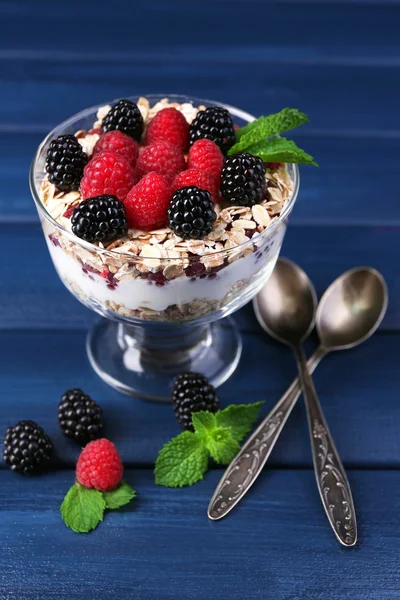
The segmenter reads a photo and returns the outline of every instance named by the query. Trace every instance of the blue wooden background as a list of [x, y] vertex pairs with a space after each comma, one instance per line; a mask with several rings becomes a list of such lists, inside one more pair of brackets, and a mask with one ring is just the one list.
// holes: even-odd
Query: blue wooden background
[[[51, 435], [57, 449], [55, 468], [43, 477], [25, 479], [0, 468], [0, 600], [62, 598], [89, 600], [194, 600], [218, 598], [222, 600], [389, 600], [400, 597], [400, 377], [399, 364], [400, 318], [400, 205], [399, 182], [400, 128], [400, 3], [396, 0], [289, 1], [237, 0], [161, 0], [100, 2], [39, 0], [0, 1], [0, 238], [4, 252], [0, 273], [1, 381], [0, 430], [22, 418], [36, 419]], [[388, 282], [391, 304], [380, 331], [360, 349], [327, 358], [315, 375], [317, 389], [353, 487], [360, 532], [359, 546], [349, 551], [338, 546], [323, 514], [314, 480], [304, 409], [298, 404], [265, 471], [241, 505], [225, 521], [209, 523], [205, 508], [222, 471], [214, 468], [199, 485], [178, 491], [155, 486], [152, 469], [159, 447], [178, 431], [171, 408], [131, 399], [109, 389], [91, 371], [84, 350], [85, 333], [95, 317], [64, 290], [50, 262], [27, 185], [29, 162], [41, 138], [58, 122], [81, 108], [117, 97], [153, 92], [186, 93], [229, 102], [257, 115], [293, 105], [307, 112], [312, 122], [295, 136], [318, 160], [320, 169], [301, 168], [301, 191], [284, 246], [284, 254], [298, 262], [312, 278], [319, 293], [344, 269], [365, 263], [381, 270]], [[98, 530], [87, 536], [74, 534], [62, 524], [57, 507], [73, 479], [77, 449], [60, 435], [56, 419], [57, 404], [63, 391], [80, 385], [104, 406], [108, 435], [118, 445], [127, 468], [126, 478], [140, 494], [132, 506], [108, 516]], [[296, 373], [290, 351], [273, 343], [260, 332], [249, 305], [236, 316], [244, 338], [244, 356], [236, 373], [221, 389], [223, 404], [265, 400], [264, 414], [276, 402]]]

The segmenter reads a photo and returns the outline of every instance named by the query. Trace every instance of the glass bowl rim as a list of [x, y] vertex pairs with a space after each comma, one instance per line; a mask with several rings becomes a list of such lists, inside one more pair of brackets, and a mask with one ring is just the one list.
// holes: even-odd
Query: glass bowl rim
[[[49, 132], [39, 145], [35, 153], [31, 164], [29, 178], [30, 188], [37, 210], [50, 224], [71, 241], [91, 252], [96, 252], [114, 258], [127, 257], [132, 262], [147, 260], [152, 260], [152, 257], [145, 257], [127, 252], [119, 252], [115, 249], [109, 250], [81, 239], [65, 228], [52, 217], [42, 202], [36, 187], [35, 178], [39, 156], [44, 148], [52, 138], [61, 134], [60, 130], [71, 125], [77, 120], [96, 113], [102, 107], [108, 104], [113, 105], [118, 99], [89, 107], [74, 114], [57, 125]], [[239, 250], [243, 251], [250, 245], [269, 236], [291, 212], [297, 198], [300, 182], [298, 164], [293, 164], [294, 177], [292, 181], [294, 185], [292, 195], [278, 218], [262, 232], [243, 242], [230, 248], [207, 253], [208, 258], [219, 255], [228, 255]], [[140, 96], [126, 96], [125, 98], [135, 102], [141, 97], [158, 101], [166, 98], [170, 101], [183, 102], [214, 105], [220, 106], [228, 110], [231, 114], [248, 122], [253, 121], [257, 118], [247, 112], [232, 105], [217, 101], [179, 94], [144, 94]], [[165, 262], [198, 262], [201, 257], [195, 255], [191, 257], [179, 258], [164, 257], [155, 259]]]

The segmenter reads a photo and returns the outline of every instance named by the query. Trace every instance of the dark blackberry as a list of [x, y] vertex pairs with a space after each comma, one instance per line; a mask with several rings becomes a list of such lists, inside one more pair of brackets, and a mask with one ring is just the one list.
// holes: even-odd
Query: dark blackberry
[[192, 122], [189, 128], [190, 144], [191, 146], [196, 140], [205, 138], [211, 140], [220, 147], [225, 154], [235, 142], [235, 133], [232, 118], [228, 110], [221, 107], [209, 107], [204, 110], [198, 112], [196, 117]]
[[83, 175], [83, 171], [89, 159], [75, 136], [69, 134], [67, 135], [62, 135], [52, 140], [47, 151], [45, 168], [50, 182], [56, 185], [59, 190], [66, 191], [78, 190]]
[[140, 142], [143, 131], [143, 118], [137, 105], [129, 100], [121, 99], [118, 103], [114, 105], [103, 119], [101, 127], [103, 133], [114, 130], [118, 130], [130, 136], [137, 141]]
[[43, 468], [50, 460], [53, 450], [52, 442], [43, 429], [34, 422], [29, 420], [24, 420], [19, 422], [14, 426], [8, 427], [5, 434], [3, 456], [4, 462], [14, 471], [24, 474], [30, 474]]
[[84, 200], [74, 209], [71, 219], [72, 227], [72, 231], [76, 236], [89, 242], [109, 242], [125, 235], [128, 229], [125, 206], [116, 196], [106, 194]]
[[223, 197], [230, 205], [251, 206], [261, 202], [263, 198], [265, 189], [265, 176], [266, 170], [262, 159], [247, 153], [238, 153], [227, 158], [221, 173], [221, 183], [220, 190]]
[[184, 429], [193, 431], [192, 420], [192, 413], [204, 410], [215, 413], [219, 408], [219, 401], [215, 389], [201, 373], [187, 372], [176, 377], [173, 384], [172, 395], [172, 404], [177, 419], [179, 423]]
[[61, 430], [64, 435], [76, 441], [79, 445], [84, 446], [89, 442], [100, 437], [103, 429], [103, 421], [102, 410], [100, 406], [80, 389], [72, 389], [65, 392], [61, 399], [58, 410], [58, 418]]
[[201, 189], [195, 186], [188, 186], [179, 189], [175, 192], [170, 202], [167, 213], [168, 223], [169, 226], [175, 234], [185, 239], [191, 238], [196, 239], [201, 239], [210, 233], [217, 216], [212, 202], [210, 193], [206, 190]]

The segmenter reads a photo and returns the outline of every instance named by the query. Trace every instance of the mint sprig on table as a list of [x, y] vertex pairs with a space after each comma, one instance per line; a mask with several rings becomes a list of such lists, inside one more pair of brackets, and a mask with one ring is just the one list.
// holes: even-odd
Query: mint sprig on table
[[174, 438], [163, 447], [159, 452], [155, 467], [155, 478], [156, 484], [168, 487], [181, 487], [191, 485], [201, 480], [208, 469], [210, 456], [218, 464], [226, 465], [230, 463], [240, 449], [240, 443], [251, 429], [258, 416], [263, 401], [248, 405], [230, 405], [225, 409], [213, 413], [206, 411], [195, 412], [192, 416], [192, 422], [195, 432], [185, 431]]
[[69, 489], [60, 508], [62, 517], [66, 525], [74, 531], [78, 533], [86, 533], [96, 528], [99, 523], [103, 520], [105, 509], [113, 510], [121, 507], [129, 503], [136, 495], [136, 493], [126, 482], [122, 481], [115, 489], [107, 492], [101, 492], [97, 490], [87, 488], [77, 482]]
[[265, 162], [279, 162], [318, 165], [314, 160], [312, 156], [299, 147], [294, 142], [283, 137], [275, 137], [287, 131], [294, 129], [305, 123], [310, 122], [305, 114], [293, 108], [285, 108], [278, 113], [266, 116], [262, 116], [236, 131], [236, 138], [237, 142], [228, 150], [228, 156], [240, 152], [248, 152], [253, 155], [258, 156]]

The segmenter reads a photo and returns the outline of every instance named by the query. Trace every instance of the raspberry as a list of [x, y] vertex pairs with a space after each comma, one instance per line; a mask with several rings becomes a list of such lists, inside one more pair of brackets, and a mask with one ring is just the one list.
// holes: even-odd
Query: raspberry
[[161, 141], [157, 141], [148, 146], [141, 149], [137, 162], [137, 171], [139, 178], [151, 172], [156, 172], [164, 177], [167, 182], [172, 182], [176, 174], [186, 169], [186, 162], [183, 153], [178, 147], [174, 146], [167, 142]]
[[147, 230], [155, 229], [165, 225], [167, 218], [167, 210], [171, 197], [170, 187], [161, 175], [157, 173], [150, 173], [141, 179], [139, 183], [132, 188], [128, 194], [124, 202], [129, 226], [136, 229]]
[[85, 168], [83, 177], [81, 181], [81, 192], [83, 199], [94, 197], [106, 194], [116, 196], [119, 200], [123, 201], [130, 190], [137, 180], [132, 166], [127, 160], [113, 152], [100, 152], [93, 157]]
[[152, 143], [156, 141], [166, 141], [184, 150], [187, 149], [189, 142], [189, 126], [183, 114], [173, 107], [163, 109], [157, 113], [148, 126], [146, 136], [147, 143]]
[[79, 483], [87, 488], [94, 488], [100, 491], [107, 491], [116, 487], [121, 481], [123, 473], [123, 465], [119, 454], [115, 446], [108, 439], [102, 438], [88, 443], [82, 451], [78, 459], [76, 470], [76, 476]]
[[188, 165], [189, 169], [195, 169], [207, 172], [214, 176], [216, 180], [220, 179], [221, 172], [224, 162], [224, 157], [220, 149], [213, 141], [206, 139], [198, 139], [190, 148], [188, 159]]
[[178, 174], [173, 181], [172, 190], [174, 192], [183, 187], [190, 186], [195, 186], [201, 189], [207, 190], [209, 192], [214, 203], [218, 202], [219, 194], [219, 182], [211, 175], [207, 172], [196, 169], [189, 169]]
[[138, 154], [138, 143], [132, 138], [126, 134], [117, 130], [106, 132], [101, 136], [94, 146], [93, 155], [100, 153], [98, 152], [108, 151], [113, 152], [127, 160], [131, 164], [133, 168], [135, 167]]

